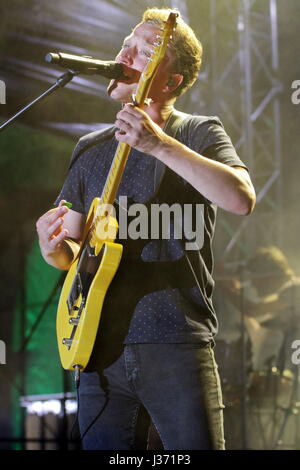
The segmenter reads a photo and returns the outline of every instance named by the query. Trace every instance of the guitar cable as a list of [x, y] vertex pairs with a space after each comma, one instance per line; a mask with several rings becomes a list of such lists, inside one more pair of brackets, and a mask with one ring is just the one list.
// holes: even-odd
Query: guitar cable
[[87, 427], [81, 434], [79, 430], [79, 437], [73, 435], [77, 425], [79, 429], [79, 423], [80, 399], [79, 395], [80, 379], [80, 372], [81, 366], [74, 366], [74, 379], [76, 391], [77, 405], [77, 409], [76, 414], [70, 433], [70, 438], [71, 442], [75, 442], [76, 443], [80, 442], [82, 444], [84, 438], [88, 432], [100, 417], [104, 411], [108, 403], [109, 399], [109, 393], [107, 389], [104, 389], [105, 395], [105, 401], [102, 407]]

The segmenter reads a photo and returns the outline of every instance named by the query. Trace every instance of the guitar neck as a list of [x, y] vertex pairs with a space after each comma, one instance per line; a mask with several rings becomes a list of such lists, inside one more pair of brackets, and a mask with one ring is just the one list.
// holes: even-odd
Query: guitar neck
[[[158, 39], [151, 57], [148, 62], [148, 65], [142, 73], [137, 88], [136, 95], [133, 96], [133, 104], [137, 107], [141, 109], [146, 105], [149, 104], [147, 98], [151, 85], [156, 74], [160, 63], [164, 57], [170, 37], [176, 25], [176, 19], [178, 15], [176, 12], [171, 12], [164, 27], [162, 29], [163, 33]], [[124, 171], [131, 148], [127, 143], [119, 143], [101, 196], [101, 203], [113, 205]]]
[[108, 176], [105, 183], [101, 197], [102, 204], [113, 204], [115, 200], [116, 196], [123, 174], [131, 148], [128, 144], [120, 142], [115, 153]]
[[[128, 144], [120, 142], [115, 153], [107, 179], [101, 196], [101, 200], [103, 204], [113, 204], [115, 200], [116, 196], [125, 168], [127, 161], [131, 148]], [[142, 73], [136, 95], [133, 97], [134, 105], [143, 109], [154, 75], [150, 79], [143, 76]]]

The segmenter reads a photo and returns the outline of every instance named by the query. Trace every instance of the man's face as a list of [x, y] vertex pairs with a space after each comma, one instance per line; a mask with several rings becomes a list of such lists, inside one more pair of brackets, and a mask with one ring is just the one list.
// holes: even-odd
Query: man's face
[[[147, 65], [154, 48], [154, 43], [157, 42], [157, 37], [160, 33], [158, 26], [146, 23], [142, 23], [136, 27], [130, 35], [125, 38], [122, 48], [116, 57], [116, 62], [121, 63], [142, 73]], [[162, 90], [165, 86], [171, 74], [171, 68], [173, 60], [172, 54], [168, 47], [164, 58], [159, 66], [157, 73], [150, 90], [149, 95], [154, 101], [164, 101], [171, 96], [166, 97]], [[136, 92], [138, 82], [130, 83], [118, 80], [112, 80], [109, 85], [108, 90], [108, 94], [117, 101], [124, 102], [131, 102], [131, 95]]]

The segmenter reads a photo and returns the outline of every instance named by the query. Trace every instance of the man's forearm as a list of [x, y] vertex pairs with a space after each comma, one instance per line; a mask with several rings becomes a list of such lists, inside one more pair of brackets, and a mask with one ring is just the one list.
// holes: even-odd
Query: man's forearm
[[164, 142], [156, 148], [153, 154], [155, 156], [185, 179], [206, 198], [220, 207], [231, 212], [242, 215], [246, 215], [251, 212], [255, 199], [253, 188], [244, 179], [242, 175], [235, 169], [216, 161], [214, 161], [196, 153], [171, 137], [167, 136]]
[[114, 137], [119, 141], [126, 143], [140, 151], [154, 156], [187, 181], [201, 194], [208, 200], [220, 207], [233, 213], [241, 215], [249, 215], [253, 209], [255, 202], [255, 192], [247, 170], [236, 165], [238, 168], [231, 167], [225, 164], [208, 158], [195, 152], [172, 137], [167, 135], [157, 123], [157, 119], [152, 120], [149, 113], [128, 104], [117, 114], [116, 124], [117, 130]]

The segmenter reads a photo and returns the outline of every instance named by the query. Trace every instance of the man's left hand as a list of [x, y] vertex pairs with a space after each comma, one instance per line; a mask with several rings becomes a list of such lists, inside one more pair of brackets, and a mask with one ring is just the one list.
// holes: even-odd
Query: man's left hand
[[142, 110], [131, 104], [126, 104], [122, 110], [117, 114], [115, 124], [117, 128], [115, 135], [116, 139], [120, 142], [123, 142], [140, 151], [147, 154], [154, 154], [156, 150], [163, 141], [165, 135], [161, 128]]

